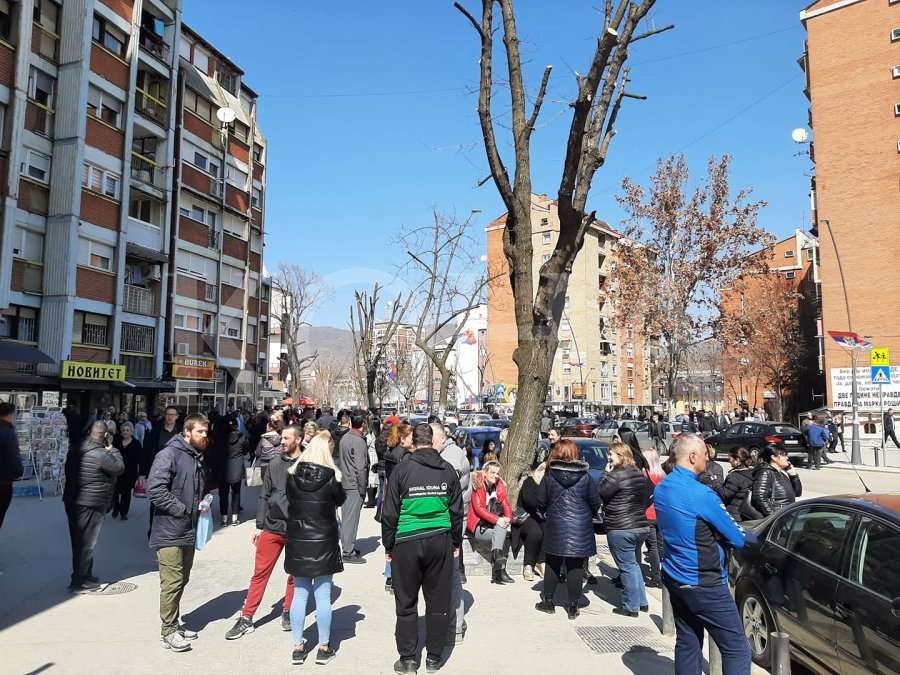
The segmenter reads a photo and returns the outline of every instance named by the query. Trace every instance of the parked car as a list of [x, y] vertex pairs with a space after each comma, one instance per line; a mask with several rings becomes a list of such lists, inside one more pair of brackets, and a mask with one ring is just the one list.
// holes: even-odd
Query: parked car
[[470, 414], [464, 417], [461, 422], [461, 426], [476, 426], [479, 422], [484, 421], [489, 421], [493, 418], [490, 414], [486, 413], [473, 413], [475, 414]]
[[[616, 438], [620, 426], [624, 425], [634, 430], [635, 434], [642, 449], [649, 449], [655, 446], [649, 434], [649, 423], [645, 421], [633, 420], [608, 420], [597, 426], [593, 433], [593, 437], [608, 443]], [[664, 421], [665, 429], [664, 445], [666, 449], [670, 448], [674, 440], [676, 440], [681, 431], [681, 423], [672, 424]]]
[[734, 552], [729, 563], [730, 581], [755, 662], [767, 667], [771, 659], [769, 633], [775, 630], [789, 633], [792, 657], [814, 672], [847, 674], [900, 673], [900, 539], [900, 493], [869, 494], [828, 497], [798, 502], [754, 526], [760, 543]]
[[[593, 485], [597, 487], [605, 474], [608, 462], [608, 453], [609, 447], [607, 443], [588, 438], [576, 438], [568, 438], [577, 444], [581, 459], [589, 464], [589, 471]], [[538, 442], [535, 455], [534, 464], [546, 461], [549, 454], [550, 444], [547, 440], [543, 439]], [[593, 517], [594, 529], [598, 534], [602, 532], [602, 515], [599, 510]]]
[[732, 424], [723, 431], [706, 438], [706, 442], [716, 449], [716, 460], [727, 461], [730, 450], [737, 447], [746, 447], [754, 457], [767, 445], [771, 444], [785, 450], [792, 459], [797, 458], [807, 459], [807, 445], [805, 437], [799, 429], [789, 423], [768, 421], [764, 422], [752, 422], [746, 421]]
[[573, 417], [564, 421], [560, 429], [560, 434], [562, 437], [585, 438], [592, 438], [592, 433], [599, 424], [595, 418], [585, 418]]
[[500, 433], [501, 429], [495, 427], [471, 426], [457, 427], [455, 436], [456, 444], [461, 448], [467, 451], [467, 453], [471, 458], [472, 450], [475, 446], [482, 448], [487, 440], [491, 440], [495, 441], [498, 457], [500, 456], [501, 450]]
[[508, 420], [502, 419], [490, 419], [486, 420], [478, 420], [470, 426], [483, 427], [491, 427], [500, 429], [504, 429], [509, 427], [510, 423]]

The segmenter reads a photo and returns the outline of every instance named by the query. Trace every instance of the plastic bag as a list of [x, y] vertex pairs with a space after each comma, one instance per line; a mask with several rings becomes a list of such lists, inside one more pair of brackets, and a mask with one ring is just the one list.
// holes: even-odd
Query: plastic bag
[[133, 496], [139, 498], [146, 498], [146, 494], [145, 483], [143, 479], [139, 477], [136, 482], [133, 489]]
[[214, 524], [211, 506], [212, 496], [208, 494], [201, 503], [200, 508], [196, 532], [195, 543], [195, 549], [201, 552], [212, 537], [214, 529]]

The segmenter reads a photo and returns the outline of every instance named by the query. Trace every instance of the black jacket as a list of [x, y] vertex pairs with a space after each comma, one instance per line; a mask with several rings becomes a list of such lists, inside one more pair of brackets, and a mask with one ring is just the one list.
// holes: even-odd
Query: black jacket
[[249, 445], [246, 434], [236, 430], [232, 430], [226, 435], [223, 447], [223, 469], [222, 478], [225, 482], [233, 484], [242, 482], [244, 476], [244, 455], [247, 451]]
[[711, 433], [716, 431], [716, 422], [715, 418], [710, 415], [704, 415], [699, 418], [698, 425], [700, 431], [704, 433]]
[[637, 466], [641, 470], [649, 468], [641, 450], [636, 433], [629, 427], [623, 425], [618, 428], [618, 434], [623, 443], [629, 446]]
[[420, 448], [409, 454], [392, 472], [382, 505], [382, 544], [388, 553], [393, 550], [395, 543], [428, 537], [450, 531], [453, 547], [461, 548], [464, 515], [462, 490], [456, 470], [434, 448]]
[[745, 520], [754, 520], [762, 518], [762, 514], [752, 506], [750, 498], [754, 480], [754, 469], [749, 467], [739, 467], [731, 470], [720, 485], [713, 487], [720, 497], [728, 512], [737, 523]]
[[[343, 571], [336, 509], [345, 501], [345, 493], [332, 468], [305, 462], [300, 462], [294, 475], [288, 474], [286, 483], [288, 503], [287, 539], [284, 566], [287, 573], [296, 576], [313, 578]], [[276, 465], [283, 463], [275, 459]]]
[[181, 435], [179, 423], [177, 421], [171, 433], [164, 428], [164, 420], [157, 420], [153, 425], [149, 437], [149, 441], [146, 437], [143, 444], [146, 460], [141, 464], [146, 466], [145, 470], [149, 470], [157, 453], [167, 446], [173, 437]]
[[204, 496], [207, 477], [207, 471], [202, 455], [185, 440], [183, 435], [177, 435], [155, 457], [146, 484], [146, 495], [154, 507], [149, 546], [154, 549], [176, 546], [180, 547], [195, 546], [196, 530], [199, 514], [198, 507]]
[[[144, 460], [144, 455], [142, 445], [137, 439], [133, 437], [127, 447], [123, 445], [121, 437], [117, 437], [114, 442], [114, 447], [119, 451], [124, 463], [124, 470], [119, 477], [119, 483], [134, 483], [141, 470], [140, 462]], [[143, 469], [144, 473], [150, 468]]]
[[384, 460], [385, 468], [385, 481], [389, 480], [393, 471], [400, 462], [409, 454], [407, 450], [400, 445], [397, 446], [388, 450], [385, 454]]
[[721, 487], [725, 479], [724, 470], [719, 464], [712, 460], [709, 460], [705, 471], [698, 475], [698, 480], [702, 483], [707, 485], [716, 492]]
[[290, 458], [283, 454], [270, 462], [263, 478], [263, 484], [260, 490], [257, 509], [256, 526], [257, 530], [263, 530], [286, 536], [289, 505], [287, 494], [288, 468], [297, 458]]
[[603, 503], [603, 519], [607, 531], [635, 529], [650, 526], [646, 514], [653, 488], [652, 483], [643, 472], [634, 467], [619, 467], [606, 472], [599, 486], [599, 495]]
[[23, 474], [24, 470], [16, 434], [14, 427], [4, 420], [0, 420], [0, 482], [10, 482], [19, 479]]
[[591, 482], [588, 463], [580, 461], [567, 462], [553, 461], [546, 473], [537, 491], [537, 507], [545, 516], [543, 549], [546, 553], [559, 556], [583, 558], [596, 554], [596, 542], [593, 527], [593, 516], [602, 503], [595, 487]]
[[768, 516], [795, 502], [796, 498], [802, 495], [802, 485], [798, 475], [790, 476], [767, 465], [758, 468], [755, 473], [752, 489], [752, 506], [763, 516]]
[[883, 430], [885, 434], [889, 434], [889, 433], [894, 431], [895, 426], [893, 417], [890, 413], [886, 412], [883, 415]]
[[104, 443], [87, 437], [76, 452], [78, 464], [76, 473], [77, 489], [71, 491], [65, 502], [76, 505], [105, 511], [111, 504], [116, 478], [124, 472], [125, 465], [121, 455], [117, 449], [107, 451]]

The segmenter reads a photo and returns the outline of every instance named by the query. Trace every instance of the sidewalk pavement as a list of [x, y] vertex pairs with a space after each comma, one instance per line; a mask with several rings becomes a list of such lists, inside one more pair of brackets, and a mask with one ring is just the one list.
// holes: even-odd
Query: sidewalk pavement
[[[4, 673], [126, 674], [265, 673], [290, 671], [291, 636], [280, 629], [280, 601], [285, 579], [279, 563], [256, 617], [257, 631], [236, 641], [225, 641], [224, 634], [238, 616], [253, 568], [252, 511], [256, 490], [244, 489], [245, 523], [217, 531], [212, 541], [198, 556], [182, 604], [186, 624], [201, 633], [189, 653], [166, 652], [159, 644], [158, 579], [154, 555], [146, 546], [147, 502], [135, 499], [129, 521], [106, 520], [96, 553], [95, 572], [104, 581], [127, 582], [136, 588], [122, 594], [73, 596], [66, 591], [70, 569], [70, 550], [63, 507], [59, 499], [16, 498], [0, 534], [0, 644]], [[648, 675], [672, 673], [674, 638], [661, 636], [661, 591], [649, 589], [650, 613], [631, 620], [610, 613], [620, 594], [606, 578], [584, 592], [589, 603], [576, 621], [569, 621], [561, 607], [552, 617], [533, 610], [541, 582], [527, 583], [518, 575], [513, 586], [492, 586], [487, 576], [471, 575], [465, 588], [468, 608], [466, 641], [452, 649], [442, 673], [474, 673], [522, 675], [563, 671], [570, 675], [634, 673]], [[349, 565], [336, 577], [332, 637], [338, 656], [327, 669], [334, 674], [391, 673], [395, 658], [393, 597], [383, 591], [383, 550], [379, 547], [380, 527], [373, 519], [374, 510], [363, 510], [358, 547], [366, 555], [367, 565]], [[608, 573], [613, 565], [601, 536], [600, 568]], [[308, 617], [306, 637], [315, 641], [312, 616]], [[304, 668], [320, 668], [310, 661]]]

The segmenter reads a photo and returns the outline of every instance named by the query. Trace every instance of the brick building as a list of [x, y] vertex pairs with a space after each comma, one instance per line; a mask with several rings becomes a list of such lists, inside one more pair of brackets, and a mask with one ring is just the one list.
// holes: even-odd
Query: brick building
[[[900, 239], [897, 235], [900, 217], [900, 3], [890, 0], [819, 0], [800, 13], [807, 32], [806, 48], [800, 62], [806, 73], [813, 141], [809, 154], [816, 166], [812, 194], [815, 226], [821, 241], [822, 330], [853, 330], [900, 354], [900, 320], [895, 309], [900, 301]], [[837, 369], [850, 367], [850, 355], [828, 339], [823, 346], [828, 404], [835, 405], [832, 377]], [[835, 245], [839, 253], [851, 315], [848, 319]]]
[[[265, 142], [256, 125], [256, 96], [242, 81], [242, 71], [182, 23], [180, 0], [98, 0], [60, 4], [47, 0], [0, 1], [0, 182], [3, 192], [3, 223], [0, 244], [0, 329], [4, 340], [37, 347], [56, 364], [21, 364], [0, 374], [0, 388], [10, 391], [62, 391], [83, 408], [106, 404], [135, 411], [150, 408], [161, 394], [186, 406], [256, 400], [260, 356], [266, 352], [267, 288], [261, 277]], [[63, 360], [124, 365], [124, 382], [82, 381], [63, 377]], [[224, 106], [233, 111], [235, 120], [223, 130], [215, 112]]]
[[[559, 331], [559, 345], [554, 360], [547, 400], [562, 405], [584, 402], [592, 407], [618, 411], [651, 406], [650, 361], [646, 342], [635, 327], [617, 322], [614, 300], [609, 293], [609, 277], [613, 264], [619, 233], [597, 220], [589, 230], [583, 246], [574, 263]], [[511, 356], [518, 343], [512, 292], [508, 276], [508, 264], [503, 251], [503, 232], [506, 216], [502, 215], [487, 227], [487, 256], [488, 276], [492, 280], [488, 287], [487, 350], [484, 378], [484, 388], [502, 392], [507, 401], [513, 400], [519, 374]], [[540, 266], [549, 258], [558, 237], [559, 221], [556, 203], [545, 195], [532, 195], [532, 241], [534, 249], [534, 278], [537, 283]]]

